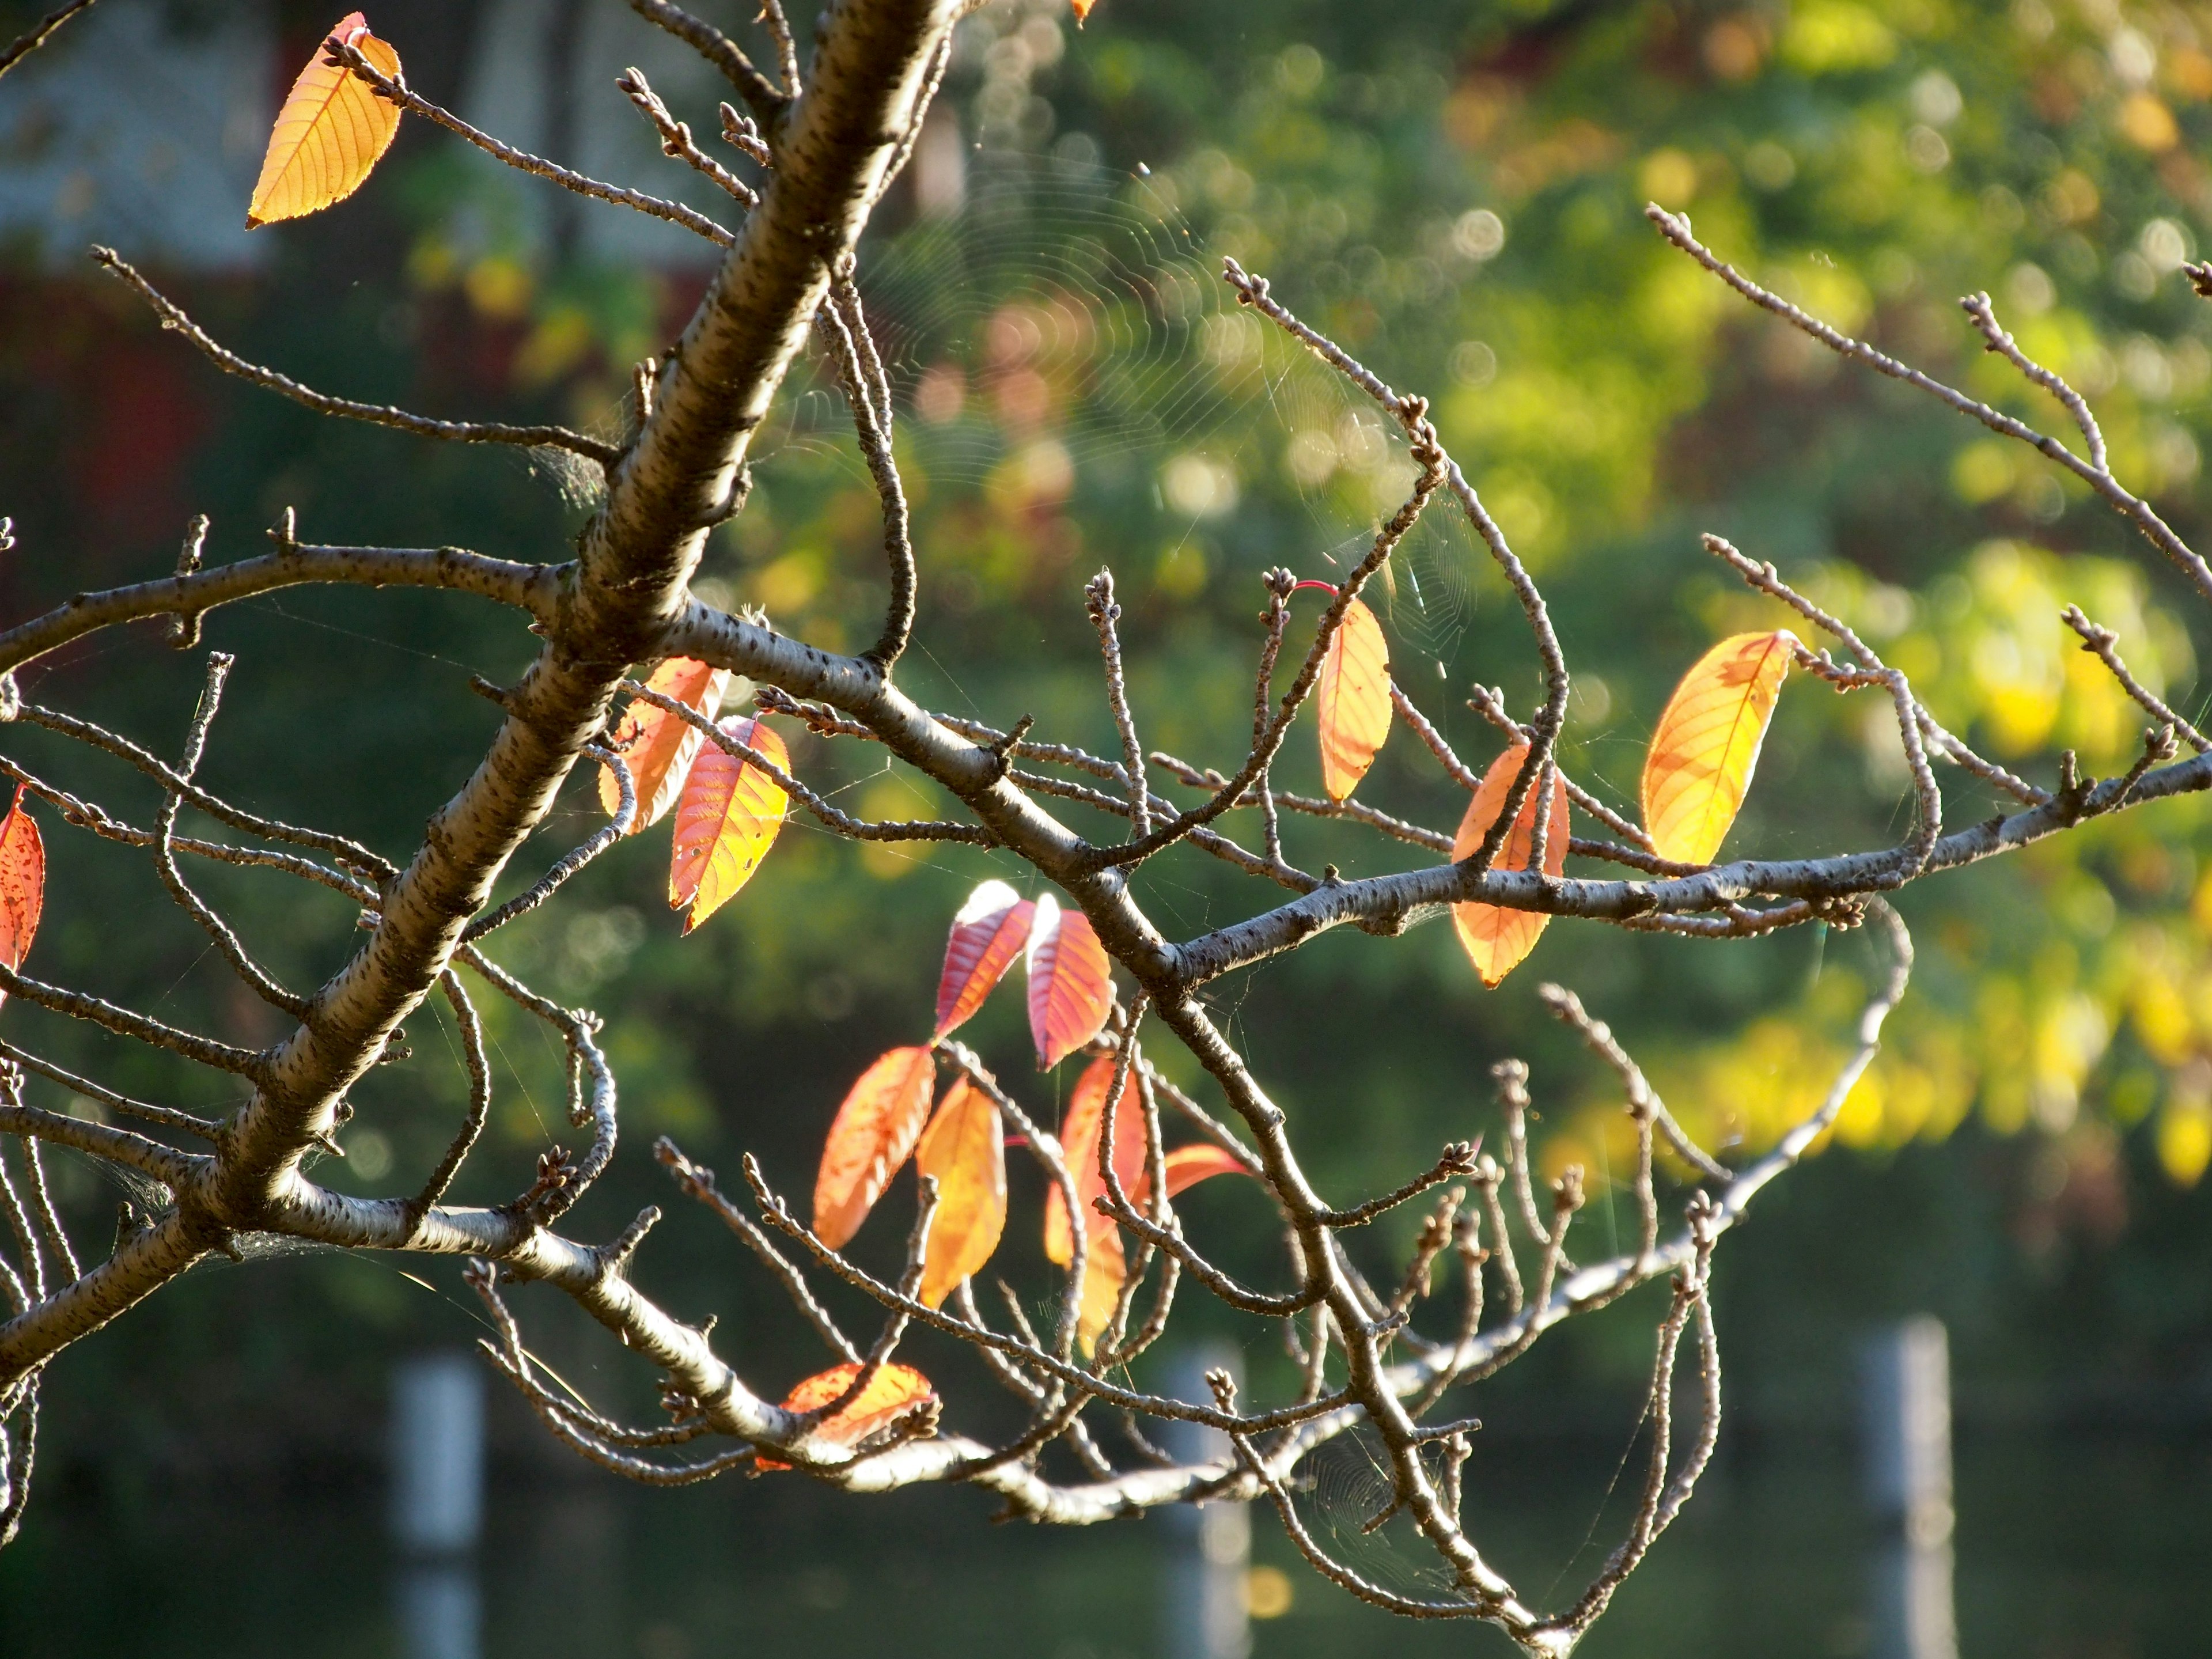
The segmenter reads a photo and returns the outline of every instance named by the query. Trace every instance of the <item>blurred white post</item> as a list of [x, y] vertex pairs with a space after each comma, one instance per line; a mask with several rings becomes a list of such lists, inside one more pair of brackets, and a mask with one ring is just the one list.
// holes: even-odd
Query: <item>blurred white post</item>
[[[1159, 1512], [1166, 1536], [1167, 1558], [1163, 1565], [1163, 1659], [1249, 1659], [1251, 1645], [1247, 1603], [1250, 1526], [1247, 1504], [1218, 1501], [1197, 1505], [1171, 1505]], [[1170, 1367], [1167, 1390], [1177, 1399], [1211, 1403], [1212, 1397], [1204, 1375], [1212, 1369], [1225, 1369], [1241, 1380], [1241, 1367], [1235, 1349], [1209, 1345], [1182, 1351]], [[1232, 1454], [1227, 1436], [1198, 1423], [1170, 1422], [1162, 1425], [1164, 1449], [1182, 1462], [1227, 1460]]]
[[1875, 1659], [1958, 1659], [1953, 1581], [1953, 1482], [1947, 1330], [1938, 1319], [1920, 1315], [1879, 1332], [1867, 1343], [1862, 1354], [1864, 1462], [1868, 1503], [1887, 1531], [1875, 1560], [1874, 1592]]
[[392, 1530], [402, 1556], [396, 1590], [404, 1659], [479, 1659], [482, 1607], [473, 1555], [481, 1529], [483, 1479], [483, 1407], [481, 1370], [464, 1354], [442, 1352], [403, 1361], [394, 1373], [391, 1429]]

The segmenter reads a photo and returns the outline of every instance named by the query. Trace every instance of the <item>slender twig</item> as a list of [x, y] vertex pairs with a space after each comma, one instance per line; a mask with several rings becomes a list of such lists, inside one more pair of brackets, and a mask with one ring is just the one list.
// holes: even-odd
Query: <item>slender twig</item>
[[94, 3], [94, 0], [68, 0], [65, 3], [49, 13], [0, 52], [0, 76], [3, 76], [30, 54], [40, 47], [67, 22]]

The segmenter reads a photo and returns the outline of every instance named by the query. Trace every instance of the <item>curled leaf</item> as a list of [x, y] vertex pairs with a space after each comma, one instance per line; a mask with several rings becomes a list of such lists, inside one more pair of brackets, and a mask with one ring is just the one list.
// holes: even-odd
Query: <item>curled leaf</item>
[[[638, 806], [629, 833], [635, 835], [660, 820], [675, 804], [705, 738], [704, 734], [670, 712], [641, 701], [632, 703], [611, 745], [630, 769]], [[685, 705], [710, 720], [716, 716], [731, 677], [729, 672], [687, 658], [671, 658], [661, 663], [647, 682], [649, 688]], [[601, 805], [611, 817], [619, 810], [620, 791], [612, 769], [602, 766], [599, 781]]]
[[[317, 212], [349, 196], [362, 184], [391, 144], [398, 129], [401, 112], [346, 68], [330, 62], [319, 41], [312, 58], [296, 78], [276, 119], [246, 217], [247, 228]], [[389, 79], [400, 76], [401, 65], [394, 48], [369, 33], [362, 11], [343, 17], [323, 39], [336, 37], [356, 48], [370, 64]]]
[[1024, 946], [1030, 936], [1035, 908], [1005, 882], [994, 879], [979, 884], [957, 914], [951, 927], [937, 999], [934, 1036], [940, 1038], [966, 1021], [980, 1006]]
[[[1250, 1175], [1249, 1168], [1218, 1146], [1202, 1142], [1166, 1151], [1163, 1161], [1165, 1190], [1170, 1200], [1200, 1182], [1218, 1175]], [[1142, 1210], [1150, 1197], [1149, 1171], [1140, 1168], [1137, 1179], [1129, 1190], [1133, 1207]]]
[[[1112, 1055], [1095, 1058], [1078, 1079], [1060, 1133], [1063, 1153], [1085, 1224], [1094, 1228], [1103, 1224], [1092, 1202], [1107, 1190], [1099, 1169], [1098, 1149], [1104, 1103], [1110, 1089], [1116, 1062]], [[1143, 1117], [1131, 1086], [1116, 1109], [1114, 1167], [1126, 1193], [1133, 1193], [1145, 1173], [1146, 1146]], [[1042, 1244], [1048, 1260], [1064, 1267], [1073, 1261], [1073, 1237], [1065, 1200], [1056, 1181], [1048, 1188]]]
[[[677, 811], [668, 896], [672, 909], [690, 907], [683, 931], [687, 934], [744, 886], [778, 836], [787, 805], [787, 794], [765, 771], [712, 744], [703, 745], [692, 762]], [[789, 756], [781, 738], [763, 722], [740, 715], [720, 722], [720, 729], [787, 774]]]
[[1079, 911], [1063, 909], [1048, 892], [1037, 898], [1026, 951], [1027, 994], [1030, 1027], [1041, 1070], [1049, 1070], [1069, 1054], [1088, 1043], [1103, 1028], [1112, 1003], [1110, 963], [1087, 917]]
[[37, 933], [42, 912], [46, 865], [42, 839], [36, 823], [24, 808], [25, 789], [19, 785], [13, 805], [0, 824], [0, 961], [12, 970], [20, 969]]
[[1320, 752], [1324, 787], [1331, 800], [1342, 801], [1351, 795], [1389, 735], [1392, 714], [1388, 645], [1381, 626], [1369, 608], [1356, 599], [1352, 601], [1324, 657], [1315, 694], [1319, 721]]
[[[1515, 910], [1472, 901], [1452, 905], [1455, 927], [1460, 940], [1485, 986], [1495, 988], [1533, 950], [1549, 918], [1540, 912]], [[1455, 836], [1451, 856], [1456, 862], [1476, 852], [1497, 819], [1528, 750], [1526, 743], [1515, 744], [1492, 762], [1474, 794]], [[1538, 804], [1546, 791], [1533, 786], [1491, 867], [1504, 872], [1527, 869], [1533, 847]], [[1553, 768], [1545, 842], [1544, 872], [1554, 877], [1562, 874], [1569, 836], [1567, 798], [1563, 780]]]
[[[933, 1387], [921, 1373], [902, 1364], [888, 1363], [881, 1366], [858, 1395], [815, 1427], [814, 1435], [842, 1445], [852, 1445], [937, 1400]], [[839, 1398], [856, 1380], [862, 1367], [849, 1361], [809, 1377], [795, 1386], [781, 1404], [784, 1410], [796, 1413], [817, 1410]], [[757, 1465], [763, 1471], [789, 1468], [789, 1464], [763, 1456]]]
[[939, 1200], [927, 1240], [920, 1298], [927, 1307], [939, 1307], [951, 1290], [988, 1262], [1002, 1236], [1007, 1212], [1002, 1126], [998, 1107], [963, 1076], [955, 1080], [920, 1139], [915, 1155], [918, 1173], [938, 1180]]
[[1662, 715], [1647, 755], [1641, 790], [1644, 825], [1660, 857], [1686, 864], [1708, 864], [1716, 856], [1745, 798], [1796, 641], [1788, 630], [1735, 635], [1716, 644], [1681, 679]]
[[1079, 1312], [1078, 1347], [1084, 1358], [1091, 1358], [1099, 1337], [1113, 1317], [1128, 1272], [1120, 1229], [1099, 1218], [1087, 1234], [1085, 1275]]
[[830, 1249], [841, 1249], [855, 1233], [891, 1178], [910, 1154], [927, 1118], [935, 1081], [935, 1058], [929, 1048], [916, 1046], [894, 1048], [878, 1058], [852, 1086], [831, 1126], [819, 1166], [814, 1199], [813, 1231]]

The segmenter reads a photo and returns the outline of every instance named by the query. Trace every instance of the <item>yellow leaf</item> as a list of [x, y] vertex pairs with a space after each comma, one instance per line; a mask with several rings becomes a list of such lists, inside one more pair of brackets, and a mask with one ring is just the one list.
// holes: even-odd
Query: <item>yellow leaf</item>
[[[766, 772], [712, 744], [704, 745], [691, 764], [678, 809], [671, 864], [669, 900], [672, 908], [690, 908], [683, 931], [687, 934], [744, 886], [778, 836], [787, 805], [787, 794]], [[788, 775], [789, 756], [780, 737], [761, 721], [735, 715], [720, 723], [722, 730]]]
[[1644, 825], [1660, 857], [1686, 864], [1707, 865], [1717, 853], [1743, 802], [1796, 640], [1788, 630], [1732, 635], [1716, 645], [1684, 676], [1662, 715], [1648, 754], [1641, 787]]
[[915, 1153], [917, 1172], [938, 1180], [939, 1202], [927, 1241], [920, 1298], [927, 1307], [939, 1307], [951, 1290], [988, 1262], [1001, 1237], [1007, 1212], [1003, 1133], [995, 1103], [963, 1077], [955, 1080], [921, 1137]]
[[[629, 833], [637, 834], [662, 818], [677, 801], [704, 739], [703, 733], [675, 714], [641, 700], [632, 704], [611, 745], [630, 769], [638, 805]], [[729, 672], [684, 657], [664, 660], [647, 682], [648, 688], [686, 705], [711, 720], [716, 715], [731, 677]], [[619, 808], [619, 789], [612, 769], [602, 765], [599, 787], [603, 807], [611, 818]]]
[[1087, 1232], [1085, 1275], [1079, 1316], [1078, 1348], [1084, 1358], [1088, 1358], [1115, 1313], [1127, 1274], [1127, 1263], [1119, 1229], [1102, 1219]]
[[[1063, 1156], [1076, 1189], [1076, 1202], [1088, 1226], [1103, 1224], [1092, 1204], [1106, 1189], [1097, 1158], [1104, 1105], [1117, 1065], [1114, 1055], [1100, 1055], [1085, 1068], [1073, 1091], [1060, 1131]], [[1144, 1174], [1146, 1153], [1143, 1113], [1133, 1085], [1125, 1085], [1124, 1097], [1116, 1103], [1114, 1165], [1126, 1194], [1133, 1191]], [[1055, 1264], [1065, 1266], [1073, 1261], [1073, 1233], [1065, 1199], [1056, 1181], [1047, 1188], [1043, 1239], [1044, 1254]]]
[[1392, 714], [1387, 641], [1373, 613], [1360, 601], [1353, 599], [1326, 653], [1315, 693], [1320, 726], [1320, 751], [1325, 791], [1332, 800], [1342, 801], [1351, 795], [1389, 735]]
[[[248, 228], [317, 212], [349, 196], [362, 184], [389, 147], [398, 130], [400, 112], [349, 70], [329, 61], [322, 45], [300, 73], [276, 117], [246, 221]], [[369, 33], [362, 13], [356, 10], [327, 33], [356, 47], [377, 70], [395, 80], [402, 70], [394, 48]]]
[[2212, 1109], [2197, 1101], [2170, 1099], [2160, 1114], [2156, 1130], [2156, 1151], [2163, 1169], [2176, 1186], [2194, 1188], [2212, 1160]]
[[878, 1057], [854, 1084], [842, 1104], [825, 1142], [814, 1195], [813, 1231], [831, 1249], [841, 1249], [852, 1238], [895, 1174], [912, 1152], [928, 1115], [936, 1076], [934, 1053], [924, 1046], [895, 1048]]
[[[1549, 919], [1544, 913], [1516, 910], [1473, 902], [1453, 904], [1454, 926], [1461, 942], [1485, 986], [1494, 988], [1533, 951]], [[1475, 853], [1497, 819], [1529, 748], [1518, 743], [1494, 760], [1474, 793], [1455, 840], [1451, 858], [1458, 861]], [[1526, 869], [1533, 849], [1538, 800], [1544, 791], [1531, 786], [1513, 825], [1490, 867], [1504, 872]], [[1565, 781], [1553, 768], [1543, 870], [1553, 878], [1561, 875], [1570, 833]]]

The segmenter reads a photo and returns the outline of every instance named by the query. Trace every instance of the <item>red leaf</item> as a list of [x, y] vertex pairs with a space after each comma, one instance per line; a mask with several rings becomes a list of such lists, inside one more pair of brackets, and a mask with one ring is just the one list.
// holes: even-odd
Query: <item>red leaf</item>
[[21, 969], [40, 922], [46, 872], [43, 843], [37, 824], [24, 808], [25, 790], [19, 786], [12, 807], [0, 824], [0, 961], [11, 969]]
[[[1094, 1229], [1104, 1224], [1092, 1203], [1107, 1190], [1098, 1168], [1098, 1146], [1104, 1105], [1116, 1064], [1114, 1055], [1097, 1057], [1079, 1077], [1063, 1121], [1060, 1136], [1064, 1158], [1074, 1184], [1085, 1225]], [[1141, 1106], [1131, 1085], [1115, 1109], [1115, 1169], [1126, 1193], [1132, 1193], [1145, 1174], [1146, 1143]], [[1064, 1267], [1073, 1261], [1073, 1239], [1065, 1200], [1056, 1181], [1047, 1189], [1043, 1246], [1048, 1259]]]
[[1062, 909], [1053, 895], [1047, 893], [1037, 898], [1027, 948], [1026, 969], [1030, 1022], [1041, 1070], [1049, 1070], [1069, 1054], [1085, 1046], [1104, 1027], [1112, 1002], [1110, 963], [1087, 917], [1079, 911]]
[[[1533, 950], [1548, 920], [1547, 915], [1474, 902], [1453, 904], [1455, 927], [1462, 944], [1486, 986], [1495, 988]], [[1526, 744], [1516, 744], [1493, 761], [1472, 798], [1455, 840], [1452, 856], [1456, 862], [1477, 850], [1498, 817], [1528, 750]], [[1533, 847], [1536, 810], [1544, 791], [1533, 785], [1492, 866], [1503, 872], [1526, 869]], [[1544, 870], [1554, 878], [1562, 874], [1569, 836], [1567, 798], [1563, 780], [1555, 768], [1552, 773], [1551, 805], [1546, 835]]]
[[[1167, 1151], [1163, 1159], [1167, 1195], [1172, 1199], [1194, 1184], [1217, 1175], [1250, 1175], [1249, 1168], [1222, 1148], [1210, 1143], [1199, 1143]], [[1137, 1181], [1129, 1189], [1133, 1207], [1142, 1210], [1149, 1198], [1149, 1171], [1140, 1169]]]
[[[687, 934], [744, 886], [778, 836], [788, 803], [787, 793], [763, 769], [737, 759], [718, 745], [706, 744], [693, 760], [678, 806], [672, 854], [669, 898], [672, 909], [690, 906], [683, 932]], [[736, 715], [720, 722], [720, 728], [788, 775], [790, 760], [781, 738], [761, 721]]]
[[977, 885], [954, 918], [948, 940], [937, 999], [934, 1037], [942, 1037], [965, 1022], [978, 1009], [1023, 949], [1030, 932], [1036, 907], [1004, 882], [994, 879]]
[[[631, 705], [611, 745], [631, 770], [638, 805], [629, 833], [636, 834], [659, 821], [675, 804], [705, 738], [703, 733], [673, 714], [640, 700]], [[731, 677], [729, 672], [687, 658], [670, 658], [659, 665], [647, 683], [650, 689], [685, 704], [710, 720], [716, 716]], [[602, 766], [599, 779], [600, 800], [610, 818], [619, 810], [619, 790], [612, 769]]]
[[929, 1048], [916, 1046], [895, 1048], [880, 1056], [855, 1083], [841, 1106], [827, 1139], [818, 1171], [814, 1200], [813, 1231], [832, 1249], [840, 1249], [853, 1237], [895, 1173], [912, 1152], [927, 1117], [935, 1081], [935, 1059]]
[[[936, 1398], [934, 1389], [924, 1375], [902, 1364], [890, 1363], [882, 1365], [859, 1395], [815, 1427], [814, 1434], [840, 1445], [851, 1445]], [[816, 1410], [837, 1399], [854, 1383], [862, 1367], [849, 1361], [804, 1380], [783, 1400], [783, 1410], [797, 1413]], [[761, 1470], [788, 1469], [789, 1464], [763, 1456], [757, 1464]]]

